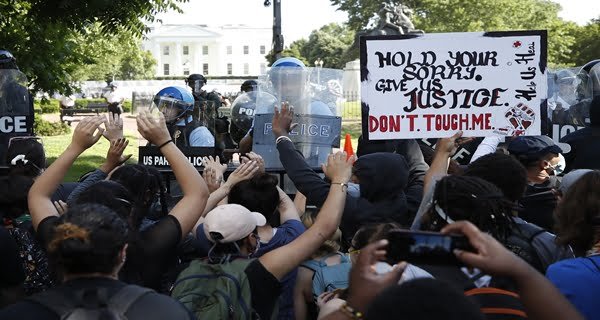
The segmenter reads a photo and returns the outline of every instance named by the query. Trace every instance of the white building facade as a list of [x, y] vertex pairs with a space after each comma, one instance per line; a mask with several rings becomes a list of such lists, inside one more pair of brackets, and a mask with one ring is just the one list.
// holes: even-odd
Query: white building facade
[[259, 28], [240, 25], [227, 25], [219, 27], [210, 27], [203, 25], [180, 24], [182, 25], [154, 25], [143, 44], [145, 50], [149, 50], [157, 61], [156, 77], [167, 77], [186, 76], [195, 72], [209, 76], [258, 76], [266, 70], [268, 63], [265, 57], [271, 49], [272, 32], [270, 28]]

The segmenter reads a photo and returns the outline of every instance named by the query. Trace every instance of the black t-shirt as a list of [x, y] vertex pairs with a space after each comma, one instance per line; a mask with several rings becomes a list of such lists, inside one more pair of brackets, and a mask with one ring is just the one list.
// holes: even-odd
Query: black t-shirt
[[[131, 320], [140, 319], [146, 320], [161, 319], [195, 319], [179, 302], [167, 296], [159, 294], [155, 292], [152, 292], [144, 295], [134, 302], [125, 314], [126, 317]], [[59, 315], [42, 305], [32, 301], [25, 300], [0, 310], [0, 319], [12, 319], [59, 320]], [[107, 290], [107, 296], [112, 296], [125, 286], [125, 283], [115, 280], [107, 278], [82, 278], [69, 281], [60, 286], [53, 289], [49, 292], [61, 292], [68, 293], [85, 289], [103, 289]]]
[[[161, 282], [168, 269], [176, 264], [177, 260], [177, 247], [181, 239], [181, 227], [177, 219], [173, 215], [168, 215], [148, 228], [140, 232], [139, 237], [135, 244], [129, 243], [127, 261], [120, 275], [121, 280], [131, 283], [151, 288], [157, 290], [162, 290]], [[40, 242], [46, 246], [50, 241], [58, 220], [58, 216], [52, 216], [46, 218], [39, 223], [37, 230], [37, 235]]]
[[259, 315], [261, 319], [270, 319], [279, 296], [281, 292], [281, 284], [262, 264], [257, 258], [247, 266], [245, 272], [250, 284], [252, 299], [252, 304], [253, 308]]

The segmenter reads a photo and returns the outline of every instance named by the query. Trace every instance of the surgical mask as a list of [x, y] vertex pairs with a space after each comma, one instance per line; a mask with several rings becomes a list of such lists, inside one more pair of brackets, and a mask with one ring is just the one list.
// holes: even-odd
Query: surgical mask
[[355, 183], [349, 182], [348, 181], [348, 186], [347, 191], [348, 195], [354, 197], [359, 198], [360, 196], [360, 185]]
[[554, 173], [554, 175], [558, 175], [557, 176], [563, 173], [566, 167], [566, 161], [563, 155], [559, 153], [558, 156], [559, 158], [559, 162], [555, 165], [554, 166], [550, 164], [548, 166]]

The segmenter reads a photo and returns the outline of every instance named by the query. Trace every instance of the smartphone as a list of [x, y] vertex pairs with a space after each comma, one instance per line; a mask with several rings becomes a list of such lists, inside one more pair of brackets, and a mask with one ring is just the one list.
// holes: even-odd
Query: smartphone
[[462, 265], [453, 252], [454, 249], [475, 252], [475, 250], [470, 244], [468, 238], [462, 235], [452, 235], [430, 232], [416, 232], [397, 229], [399, 230], [390, 230], [387, 238], [389, 242], [386, 252], [386, 258], [387, 262], [393, 265], [401, 261], [405, 261], [411, 263], [422, 264], [445, 265]]

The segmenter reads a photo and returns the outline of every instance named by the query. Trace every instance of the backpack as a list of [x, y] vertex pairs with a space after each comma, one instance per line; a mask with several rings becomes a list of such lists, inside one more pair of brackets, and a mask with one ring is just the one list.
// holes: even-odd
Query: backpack
[[[154, 291], [150, 289], [134, 285], [126, 285], [110, 298], [107, 295], [106, 289], [99, 289], [95, 288], [78, 290], [73, 293], [66, 293], [55, 290], [45, 292], [32, 296], [26, 299], [42, 305], [51, 310], [59, 316], [61, 320], [77, 320], [116, 319], [127, 320], [126, 313], [133, 303], [146, 294]], [[93, 305], [83, 301], [89, 301], [89, 294], [95, 292], [97, 299]]]
[[492, 287], [484, 287], [482, 288], [476, 288], [465, 291], [465, 296], [466, 296], [477, 304], [487, 320], [504, 320], [527, 319], [527, 315], [517, 293], [510, 291]]
[[545, 274], [547, 266], [544, 266], [532, 241], [539, 235], [547, 231], [531, 223], [516, 223], [509, 237], [504, 245], [515, 254], [527, 262], [542, 274]]
[[[348, 256], [338, 252], [334, 253], [318, 260], [310, 260], [303, 263], [302, 266], [314, 271], [313, 280], [313, 293], [315, 300], [320, 294], [337, 289], [344, 289], [348, 287], [349, 283], [349, 273], [352, 265]], [[340, 255], [341, 259], [339, 264], [331, 265], [327, 265], [326, 259], [334, 255]]]
[[171, 296], [182, 303], [185, 307], [199, 319], [255, 319], [259, 317], [252, 308], [250, 284], [245, 272], [252, 259], [234, 259], [228, 262], [216, 264], [211, 264], [203, 260], [194, 260], [178, 277], [171, 290]]
[[30, 230], [31, 222], [25, 222], [9, 221], [11, 222], [5, 222], [5, 226], [17, 245], [23, 269], [25, 273], [24, 289], [26, 294], [29, 295], [44, 291], [54, 286], [54, 280], [49, 269], [48, 260], [46, 253], [41, 246], [35, 239], [33, 234]]

